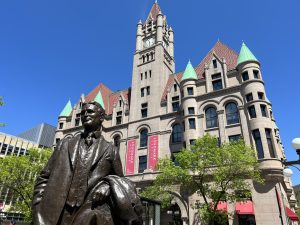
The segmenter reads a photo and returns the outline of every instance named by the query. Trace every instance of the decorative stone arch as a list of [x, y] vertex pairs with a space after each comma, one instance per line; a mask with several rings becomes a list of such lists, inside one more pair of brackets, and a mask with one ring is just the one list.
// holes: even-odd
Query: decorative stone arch
[[215, 107], [217, 111], [220, 109], [219, 104], [219, 102], [215, 100], [208, 100], [204, 102], [200, 105], [200, 106], [198, 110], [198, 114], [205, 114], [205, 110], [209, 107], [211, 106]]
[[225, 107], [228, 103], [232, 102], [236, 103], [238, 107], [243, 105], [242, 101], [243, 103], [243, 101], [239, 96], [233, 95], [228, 95], [224, 97], [220, 100], [220, 106], [224, 108], [225, 108]]
[[149, 125], [147, 124], [142, 124], [138, 126], [136, 130], [137, 131], [135, 132], [139, 134], [141, 130], [145, 128], [148, 129], [148, 133], [151, 133], [151, 129]]
[[118, 134], [122, 140], [123, 138], [123, 133], [120, 131], [114, 131], [110, 136], [111, 140], [113, 140]]
[[178, 192], [171, 191], [167, 191], [173, 196], [172, 202], [173, 201], [179, 206], [181, 213], [181, 219], [186, 223], [184, 224], [188, 224], [187, 222], [189, 215], [188, 211], [189, 211], [188, 205], [182, 197]]
[[171, 119], [168, 123], [166, 127], [165, 131], [172, 131], [172, 127], [176, 124], [178, 124], [183, 125], [181, 123], [183, 122], [177, 118], [173, 118], [175, 119]]

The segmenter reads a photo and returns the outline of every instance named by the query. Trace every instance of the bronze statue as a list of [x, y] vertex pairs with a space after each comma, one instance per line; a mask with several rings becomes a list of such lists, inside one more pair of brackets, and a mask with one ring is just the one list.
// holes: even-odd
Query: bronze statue
[[83, 103], [81, 118], [84, 129], [83, 133], [70, 139], [64, 139], [59, 143], [45, 168], [41, 172], [37, 179], [34, 191], [33, 206], [33, 225], [126, 225], [141, 224], [142, 206], [134, 186], [128, 179], [124, 178], [119, 154], [117, 148], [105, 140], [101, 134], [102, 123], [104, 119], [105, 112], [101, 105], [97, 102]]

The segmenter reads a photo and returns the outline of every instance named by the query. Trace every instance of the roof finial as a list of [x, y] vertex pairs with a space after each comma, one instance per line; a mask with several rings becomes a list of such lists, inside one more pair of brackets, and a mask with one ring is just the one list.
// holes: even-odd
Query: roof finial
[[155, 4], [158, 4], [158, 0], [155, 0]]

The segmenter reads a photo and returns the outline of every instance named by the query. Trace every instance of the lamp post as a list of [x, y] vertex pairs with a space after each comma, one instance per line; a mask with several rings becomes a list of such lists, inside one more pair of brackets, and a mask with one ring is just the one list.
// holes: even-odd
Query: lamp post
[[293, 138], [292, 145], [293, 147], [296, 151], [299, 157], [299, 159], [294, 161], [282, 161], [283, 165], [287, 166], [286, 167], [283, 171], [284, 176], [289, 177], [291, 177], [293, 173], [291, 169], [287, 167], [290, 166], [291, 166], [295, 168], [300, 171], [300, 169], [294, 165], [300, 165], [300, 138], [295, 138], [294, 140]]

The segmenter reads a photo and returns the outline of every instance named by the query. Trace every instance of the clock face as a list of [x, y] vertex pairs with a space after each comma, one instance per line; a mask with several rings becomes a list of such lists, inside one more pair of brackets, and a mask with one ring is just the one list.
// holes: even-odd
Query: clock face
[[154, 46], [155, 40], [154, 38], [149, 38], [145, 40], [144, 43], [144, 47], [147, 48], [152, 46], [153, 44]]

